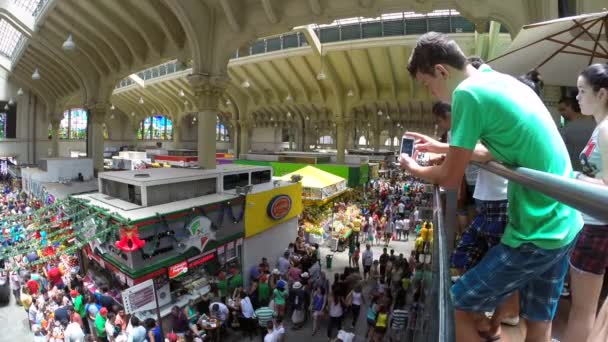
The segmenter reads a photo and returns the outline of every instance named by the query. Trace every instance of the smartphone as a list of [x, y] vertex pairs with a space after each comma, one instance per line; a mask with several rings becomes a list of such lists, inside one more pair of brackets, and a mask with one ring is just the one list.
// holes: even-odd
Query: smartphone
[[411, 157], [413, 156], [415, 139], [405, 137], [402, 137], [401, 148], [400, 153], [402, 154], [406, 154]]

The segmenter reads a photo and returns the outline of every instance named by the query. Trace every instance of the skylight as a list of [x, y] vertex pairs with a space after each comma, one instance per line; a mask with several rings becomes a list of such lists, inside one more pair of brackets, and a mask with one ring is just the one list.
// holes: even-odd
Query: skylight
[[38, 16], [38, 15], [44, 6], [48, 1], [49, 0], [12, 0], [13, 3], [35, 17]]
[[341, 25], [345, 25], [363, 22], [367, 22], [383, 20], [393, 20], [407, 18], [431, 17], [446, 16], [457, 16], [461, 14], [458, 11], [453, 9], [442, 9], [440, 10], [435, 10], [431, 12], [427, 13], [405, 12], [400, 12], [390, 13], [384, 14], [379, 17], [374, 18], [364, 17], [356, 17], [340, 19], [336, 20], [329, 24], [317, 25], [320, 27], [329, 27]]
[[14, 27], [10, 23], [3, 19], [0, 19], [0, 54], [12, 60], [12, 58], [20, 41], [23, 37], [22, 33], [21, 33]]

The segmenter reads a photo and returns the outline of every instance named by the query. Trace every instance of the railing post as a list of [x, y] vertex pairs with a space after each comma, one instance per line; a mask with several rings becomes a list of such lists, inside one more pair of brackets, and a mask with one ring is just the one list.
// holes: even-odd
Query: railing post
[[457, 220], [457, 190], [450, 189], [445, 191], [445, 200], [444, 225], [446, 234], [446, 238], [447, 252], [450, 256], [454, 248]]

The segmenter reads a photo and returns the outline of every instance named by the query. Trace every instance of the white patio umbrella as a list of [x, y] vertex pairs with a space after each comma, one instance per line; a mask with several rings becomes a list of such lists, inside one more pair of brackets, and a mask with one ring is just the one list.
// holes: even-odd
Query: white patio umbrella
[[575, 86], [577, 77], [586, 66], [596, 63], [608, 63], [608, 12], [596, 13], [564, 18], [523, 26], [507, 51], [500, 56], [488, 62], [495, 70], [514, 75], [521, 75], [533, 69], [539, 71], [545, 84], [564, 86]]

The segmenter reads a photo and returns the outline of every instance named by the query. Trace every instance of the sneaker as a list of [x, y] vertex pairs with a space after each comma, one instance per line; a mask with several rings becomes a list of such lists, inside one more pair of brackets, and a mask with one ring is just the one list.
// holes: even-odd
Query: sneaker
[[562, 289], [561, 296], [562, 297], [569, 297], [571, 295], [567, 284], [565, 284]]
[[451, 279], [452, 283], [454, 283], [462, 276], [452, 276]]

